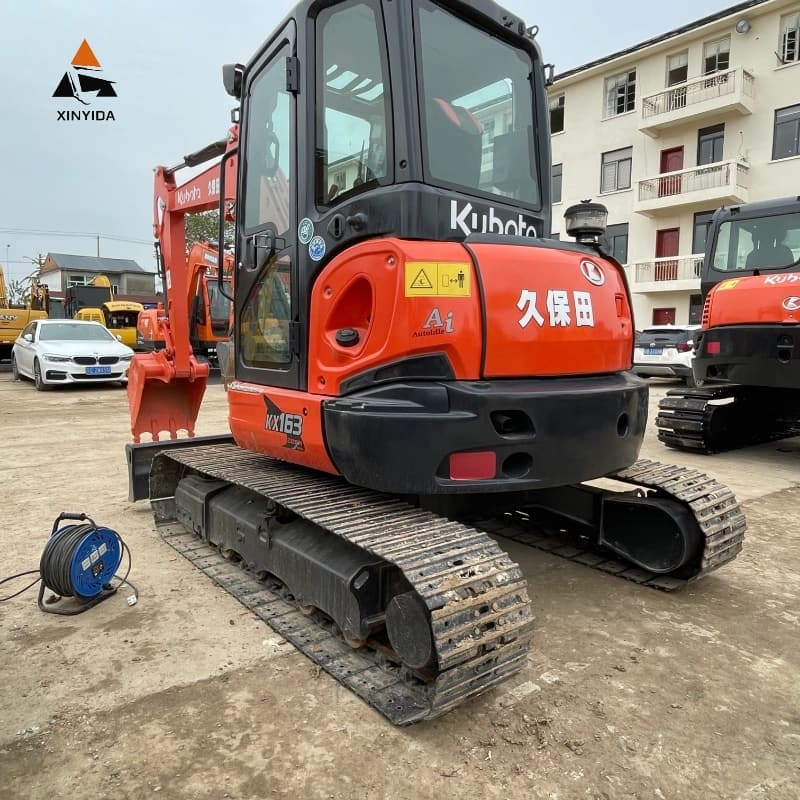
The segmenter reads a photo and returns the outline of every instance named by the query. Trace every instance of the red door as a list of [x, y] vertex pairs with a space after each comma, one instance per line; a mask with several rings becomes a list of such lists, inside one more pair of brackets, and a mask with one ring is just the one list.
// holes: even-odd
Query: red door
[[[675, 228], [656, 230], [656, 259], [670, 259], [679, 255], [680, 228]], [[655, 281], [675, 280], [678, 276], [678, 264], [677, 260], [656, 261], [655, 270]]]
[[654, 308], [652, 314], [652, 324], [656, 325], [675, 324], [675, 308]]
[[[681, 147], [672, 148], [661, 151], [660, 162], [660, 174], [675, 172], [683, 169], [684, 157], [684, 149], [682, 145]], [[659, 179], [659, 196], [667, 196], [677, 194], [681, 192], [681, 175], [671, 175], [673, 176]]]

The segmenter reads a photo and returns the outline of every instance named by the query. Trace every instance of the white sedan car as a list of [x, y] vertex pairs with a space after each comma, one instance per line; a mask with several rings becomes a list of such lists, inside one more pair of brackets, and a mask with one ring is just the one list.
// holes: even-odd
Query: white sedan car
[[64, 384], [110, 382], [119, 382], [124, 386], [127, 381], [127, 374], [134, 351], [122, 343], [102, 325], [96, 322], [67, 319], [40, 319], [32, 322], [24, 328], [12, 347], [12, 370], [15, 381], [23, 376], [32, 379], [39, 391], [53, 385]]

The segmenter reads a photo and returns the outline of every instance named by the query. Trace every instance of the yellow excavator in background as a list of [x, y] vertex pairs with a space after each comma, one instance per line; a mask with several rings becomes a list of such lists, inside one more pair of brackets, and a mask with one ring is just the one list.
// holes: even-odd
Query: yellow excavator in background
[[47, 286], [40, 284], [36, 278], [32, 280], [30, 299], [27, 304], [11, 304], [3, 267], [0, 265], [0, 361], [9, 360], [14, 342], [32, 319], [46, 318], [49, 294]]
[[144, 309], [143, 305], [137, 302], [115, 300], [109, 279], [104, 275], [97, 275], [87, 286], [74, 286], [67, 289], [66, 300], [66, 317], [99, 322], [112, 332], [121, 342], [131, 347], [135, 347], [138, 316]]

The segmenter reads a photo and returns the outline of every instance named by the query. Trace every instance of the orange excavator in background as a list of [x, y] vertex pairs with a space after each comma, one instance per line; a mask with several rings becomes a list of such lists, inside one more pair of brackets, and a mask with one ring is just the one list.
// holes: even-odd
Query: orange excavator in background
[[[552, 241], [547, 77], [534, 29], [490, 0], [411, 0], [401, 3], [303, 1], [296, 7], [247, 64], [223, 67], [225, 89], [240, 102], [242, 142], [228, 141], [220, 166], [220, 201], [236, 194], [232, 380], [227, 386], [230, 436], [192, 437], [209, 369], [192, 355], [188, 333], [184, 269], [165, 256], [169, 324], [166, 350], [133, 357], [128, 388], [134, 443], [127, 446], [131, 500], [149, 497], [163, 538], [322, 667], [398, 725], [435, 717], [517, 673], [525, 665], [533, 631], [525, 576], [488, 531], [662, 590], [676, 589], [733, 559], [741, 549], [746, 522], [732, 491], [695, 470], [637, 460], [647, 421], [648, 384], [631, 373], [634, 331], [624, 268], [599, 246], [607, 214], [600, 204], [582, 203], [567, 211], [567, 229], [577, 242]], [[178, 207], [174, 170], [156, 170], [157, 227], [178, 254], [184, 237]], [[615, 479], [618, 491], [584, 484], [601, 476]]]
[[[216, 243], [198, 241], [187, 248], [185, 238], [185, 215], [218, 209], [219, 204], [220, 166], [217, 162], [184, 184], [167, 183], [178, 169], [199, 165], [223, 153], [227, 144], [238, 140], [238, 124], [233, 124], [228, 139], [186, 156], [181, 164], [172, 168], [165, 168], [155, 187], [156, 219], [154, 227], [157, 264], [162, 284], [166, 288], [167, 265], [170, 272], [170, 280], [174, 280], [181, 263], [187, 275], [179, 283], [186, 290], [189, 338], [194, 354], [217, 365], [217, 345], [228, 339], [232, 322], [232, 288], [233, 256], [228, 254], [223, 255], [222, 268], [223, 278], [219, 280], [219, 252]], [[146, 309], [139, 315], [135, 349], [141, 353], [165, 348], [164, 330], [170, 327], [170, 316], [160, 303], [155, 309]], [[230, 220], [235, 196], [231, 194], [226, 203], [226, 216]], [[167, 196], [166, 185], [173, 189]], [[183, 243], [176, 231], [183, 233]], [[168, 298], [175, 293], [166, 292]]]
[[[194, 354], [206, 358], [213, 365], [217, 365], [217, 345], [228, 339], [232, 322], [232, 303], [218, 286], [218, 250], [212, 243], [197, 242], [190, 247], [186, 260], [190, 340]], [[162, 303], [154, 309], [146, 309], [140, 313], [137, 324], [136, 351], [147, 352], [164, 347], [164, 340], [160, 338], [160, 320], [169, 321]], [[225, 253], [223, 263], [224, 276], [223, 287], [228, 296], [232, 291], [233, 256]], [[163, 280], [163, 267], [160, 263], [159, 270]]]
[[717, 209], [709, 226], [701, 285], [704, 299], [702, 327], [696, 338], [693, 367], [696, 389], [670, 390], [660, 403], [657, 421], [659, 439], [669, 447], [694, 452], [713, 453], [793, 436], [800, 435], [800, 197], [796, 196]]

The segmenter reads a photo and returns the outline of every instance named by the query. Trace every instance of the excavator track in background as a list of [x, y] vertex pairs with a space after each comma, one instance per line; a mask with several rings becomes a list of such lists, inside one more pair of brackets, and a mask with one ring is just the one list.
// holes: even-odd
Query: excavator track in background
[[[158, 528], [164, 540], [251, 610], [298, 649], [394, 723], [404, 725], [436, 717], [518, 673], [525, 664], [534, 627], [524, 574], [489, 534], [515, 540], [650, 587], [671, 591], [731, 561], [741, 549], [747, 523], [732, 492], [702, 472], [642, 460], [609, 478], [636, 487], [636, 491], [679, 502], [691, 515], [703, 539], [698, 555], [677, 574], [658, 575], [631, 566], [587, 541], [562, 520], [553, 525], [541, 521], [535, 503], [479, 519], [464, 513], [461, 519], [450, 519], [391, 497], [350, 485], [340, 478], [318, 473], [228, 445], [183, 447], [156, 455], [150, 477], [150, 496]], [[238, 521], [228, 538], [212, 530], [210, 497], [233, 488], [248, 495], [231, 498], [234, 505], [266, 501], [271, 517], [300, 518], [313, 525], [318, 535], [340, 537], [368, 556], [399, 570], [427, 611], [435, 658], [424, 667], [403, 665], [385, 629], [355, 643], [328, 614], [322, 613], [295, 589], [275, 579], [257, 553], [274, 546], [268, 524], [258, 523], [255, 550], [246, 546], [246, 524]], [[187, 512], [180, 485], [200, 481], [204, 495], [196, 511]]]
[[742, 549], [746, 527], [746, 520], [739, 504], [731, 490], [706, 474], [695, 470], [641, 459], [626, 469], [609, 476], [613, 480], [632, 485], [679, 502], [692, 515], [702, 535], [702, 546], [698, 557], [677, 574], [660, 575], [625, 563], [603, 548], [595, 546], [581, 531], [562, 524], [555, 526], [540, 518], [536, 508], [521, 508], [497, 518], [475, 521], [476, 527], [637, 583], [669, 592], [697, 580], [734, 559]]
[[669, 447], [685, 451], [707, 454], [717, 453], [800, 435], [800, 416], [798, 412], [800, 394], [777, 393], [769, 388], [733, 386], [669, 390], [659, 404], [659, 413], [656, 418], [659, 440]]

